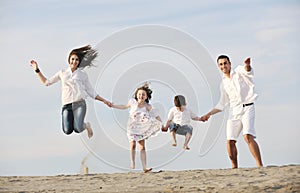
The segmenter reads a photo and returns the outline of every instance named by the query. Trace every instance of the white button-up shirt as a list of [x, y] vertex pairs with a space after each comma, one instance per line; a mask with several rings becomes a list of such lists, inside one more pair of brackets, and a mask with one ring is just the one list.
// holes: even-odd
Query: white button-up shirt
[[170, 120], [177, 124], [181, 125], [181, 126], [185, 125], [189, 125], [190, 124], [192, 119], [197, 117], [197, 115], [190, 110], [191, 109], [185, 108], [184, 111], [179, 111], [176, 107], [172, 107], [169, 111], [168, 116], [168, 120]]
[[230, 102], [230, 107], [233, 111], [233, 114], [239, 114], [243, 104], [247, 104], [250, 103], [255, 102], [258, 96], [255, 92], [254, 87], [255, 86], [253, 80], [253, 71], [252, 67], [250, 72], [246, 71], [244, 66], [238, 66], [235, 70], [231, 72], [230, 77], [230, 78], [224, 76], [220, 85], [221, 96], [219, 101], [215, 108], [220, 110], [224, 110], [224, 109]]
[[55, 75], [48, 79], [45, 83], [46, 86], [49, 86], [59, 81], [61, 81], [62, 94], [61, 98], [62, 102], [63, 105], [78, 101], [85, 99], [89, 96], [94, 99], [97, 95], [97, 94], [94, 90], [89, 81], [86, 72], [80, 69], [75, 70], [72, 74], [72, 72], [70, 67], [69, 66], [66, 70], [62, 70], [58, 71]]

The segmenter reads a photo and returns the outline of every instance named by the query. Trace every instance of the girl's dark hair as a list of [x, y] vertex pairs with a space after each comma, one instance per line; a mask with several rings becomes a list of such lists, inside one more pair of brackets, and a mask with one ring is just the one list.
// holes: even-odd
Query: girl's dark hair
[[150, 84], [146, 83], [144, 85], [138, 88], [137, 89], [135, 92], [134, 97], [137, 101], [138, 100], [137, 96], [137, 92], [140, 90], [144, 90], [145, 91], [147, 95], [147, 99], [144, 101], [147, 103], [149, 103], [149, 99], [150, 100], [152, 96], [151, 97], [152, 91], [149, 87], [149, 85]]
[[185, 106], [186, 105], [186, 101], [184, 96], [180, 95], [178, 95], [174, 97], [174, 105], [177, 107]]
[[97, 51], [94, 49], [89, 45], [86, 46], [74, 49], [71, 51], [68, 58], [68, 62], [70, 62], [70, 59], [72, 55], [76, 55], [79, 59], [79, 63], [78, 68], [84, 68], [88, 66], [90, 66], [88, 67], [94, 66], [93, 63], [94, 60], [98, 55]]

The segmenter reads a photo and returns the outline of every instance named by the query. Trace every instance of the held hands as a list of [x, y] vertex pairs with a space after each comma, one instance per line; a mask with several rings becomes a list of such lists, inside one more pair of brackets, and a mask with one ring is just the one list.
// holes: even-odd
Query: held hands
[[201, 117], [200, 116], [200, 121], [204, 122], [208, 121], [209, 117], [210, 119], [211, 114], [209, 113], [205, 115]]
[[161, 131], [163, 132], [167, 132], [168, 131], [168, 127], [162, 126]]
[[102, 102], [108, 106], [108, 107], [112, 107], [114, 105], [109, 101], [105, 100]]

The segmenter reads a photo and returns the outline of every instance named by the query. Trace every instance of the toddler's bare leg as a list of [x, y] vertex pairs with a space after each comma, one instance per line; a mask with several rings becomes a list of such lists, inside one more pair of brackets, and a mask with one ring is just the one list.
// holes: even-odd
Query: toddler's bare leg
[[188, 132], [185, 136], [185, 140], [183, 148], [186, 150], [189, 150], [190, 148], [189, 149], [188, 144], [190, 140], [192, 135], [189, 133]]
[[175, 131], [173, 131], [175, 130], [171, 131], [172, 145], [173, 146], [177, 146], [176, 135]]

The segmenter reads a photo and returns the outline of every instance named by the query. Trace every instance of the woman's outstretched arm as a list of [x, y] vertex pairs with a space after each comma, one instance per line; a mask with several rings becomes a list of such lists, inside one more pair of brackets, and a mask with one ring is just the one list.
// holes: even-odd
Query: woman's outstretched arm
[[43, 84], [46, 84], [47, 79], [42, 73], [38, 67], [38, 65], [36, 61], [35, 60], [31, 60], [30, 63], [33, 69], [34, 69], [38, 76], [40, 80]]
[[109, 101], [108, 101], [102, 97], [98, 95], [95, 97], [95, 99], [100, 101], [107, 105], [107, 106], [112, 107], [112, 103]]

